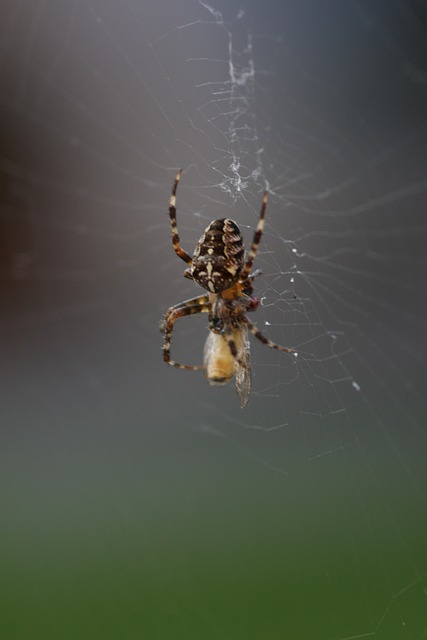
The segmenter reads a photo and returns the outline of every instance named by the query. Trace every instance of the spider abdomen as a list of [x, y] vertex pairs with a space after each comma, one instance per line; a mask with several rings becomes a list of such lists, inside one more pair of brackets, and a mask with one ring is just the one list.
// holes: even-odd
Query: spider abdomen
[[200, 238], [195, 249], [192, 261], [191, 276], [195, 282], [212, 293], [217, 293], [232, 287], [237, 281], [244, 264], [244, 252], [243, 239], [239, 229], [235, 222], [229, 219], [218, 219], [210, 223]]

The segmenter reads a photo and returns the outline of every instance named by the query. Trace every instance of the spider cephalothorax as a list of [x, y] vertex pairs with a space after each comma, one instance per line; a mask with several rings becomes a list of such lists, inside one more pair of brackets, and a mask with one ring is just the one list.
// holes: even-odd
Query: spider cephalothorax
[[[169, 206], [173, 247], [178, 256], [188, 264], [184, 274], [205, 289], [208, 293], [173, 306], [167, 311], [162, 327], [164, 334], [163, 357], [167, 363], [178, 368], [194, 370], [205, 370], [208, 382], [213, 385], [221, 385], [227, 383], [234, 375], [241, 407], [245, 406], [249, 398], [251, 389], [250, 349], [248, 330], [266, 346], [285, 352], [294, 352], [294, 349], [280, 346], [266, 338], [247, 318], [247, 313], [256, 310], [260, 301], [253, 295], [252, 283], [258, 272], [250, 273], [263, 232], [268, 193], [264, 192], [260, 216], [249, 253], [246, 257], [241, 233], [236, 223], [228, 218], [218, 219], [211, 222], [200, 238], [192, 257], [183, 250], [180, 243], [176, 219], [176, 192], [182, 171], [178, 171], [173, 186]], [[182, 316], [203, 313], [209, 313], [209, 332], [204, 351], [204, 366], [183, 365], [170, 358], [171, 337], [175, 321]]]

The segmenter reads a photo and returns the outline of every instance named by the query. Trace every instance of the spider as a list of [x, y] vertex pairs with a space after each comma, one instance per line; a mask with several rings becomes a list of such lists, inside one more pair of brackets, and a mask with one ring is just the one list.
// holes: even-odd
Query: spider
[[[162, 324], [164, 335], [163, 358], [166, 363], [178, 368], [190, 370], [204, 370], [210, 385], [225, 385], [235, 376], [235, 384], [242, 408], [247, 404], [251, 391], [251, 377], [249, 331], [266, 346], [287, 353], [296, 352], [292, 348], [280, 346], [266, 338], [248, 319], [247, 312], [255, 311], [259, 304], [259, 299], [253, 296], [253, 281], [260, 271], [250, 274], [263, 232], [268, 193], [264, 192], [260, 215], [249, 253], [246, 258], [241, 232], [233, 220], [225, 218], [212, 221], [202, 234], [191, 257], [181, 247], [176, 218], [176, 194], [182, 171], [178, 170], [174, 181], [169, 203], [169, 211], [174, 251], [188, 266], [183, 275], [206, 289], [208, 293], [182, 302], [168, 309]], [[183, 365], [170, 358], [171, 341], [174, 324], [178, 318], [199, 313], [209, 313], [209, 333], [204, 350], [204, 364], [199, 366]]]

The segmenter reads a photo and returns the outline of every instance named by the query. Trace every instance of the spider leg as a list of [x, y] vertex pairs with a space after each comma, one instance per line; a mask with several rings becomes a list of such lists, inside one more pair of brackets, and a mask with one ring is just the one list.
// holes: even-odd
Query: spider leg
[[172, 242], [174, 250], [179, 257], [183, 260], [189, 265], [193, 264], [192, 263], [192, 258], [184, 251], [180, 245], [180, 240], [178, 232], [176, 216], [176, 193], [179, 182], [181, 176], [182, 170], [179, 170], [176, 175], [175, 180], [173, 185], [169, 203], [169, 212], [171, 225], [172, 235]]
[[233, 331], [231, 327], [227, 325], [224, 329], [225, 339], [227, 343], [232, 356], [237, 361], [239, 356], [237, 346], [233, 336]]
[[273, 342], [264, 336], [246, 317], [245, 322], [249, 330], [257, 339], [270, 348], [276, 349], [283, 352], [292, 353], [296, 353], [296, 349], [288, 347], [284, 347]]
[[241, 279], [244, 279], [248, 277], [254, 261], [262, 235], [264, 227], [265, 215], [268, 197], [268, 193], [269, 192], [265, 191], [263, 196], [262, 205], [257, 227], [254, 235], [250, 251], [249, 250], [248, 258], [241, 273]]
[[240, 344], [241, 335], [228, 324], [226, 324], [224, 328], [224, 337], [226, 341], [231, 354], [233, 358], [239, 365], [244, 366], [244, 362], [242, 361], [240, 352], [241, 345], [236, 343], [236, 337]]
[[177, 368], [192, 370], [204, 370], [204, 366], [183, 365], [171, 359], [170, 356], [171, 341], [174, 324], [177, 319], [188, 315], [192, 315], [204, 312], [211, 312], [211, 307], [208, 294], [182, 302], [168, 309], [161, 327], [164, 333], [163, 356], [164, 361]]

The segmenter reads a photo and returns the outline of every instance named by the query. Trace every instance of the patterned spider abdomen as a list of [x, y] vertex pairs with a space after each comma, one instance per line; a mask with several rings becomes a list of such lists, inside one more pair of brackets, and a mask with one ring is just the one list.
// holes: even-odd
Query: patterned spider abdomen
[[230, 219], [219, 219], [213, 221], [205, 230], [196, 246], [192, 260], [192, 266], [190, 270], [191, 276], [195, 282], [212, 293], [218, 293], [232, 287], [237, 281], [244, 264], [244, 252], [243, 239], [239, 229], [235, 222]]

